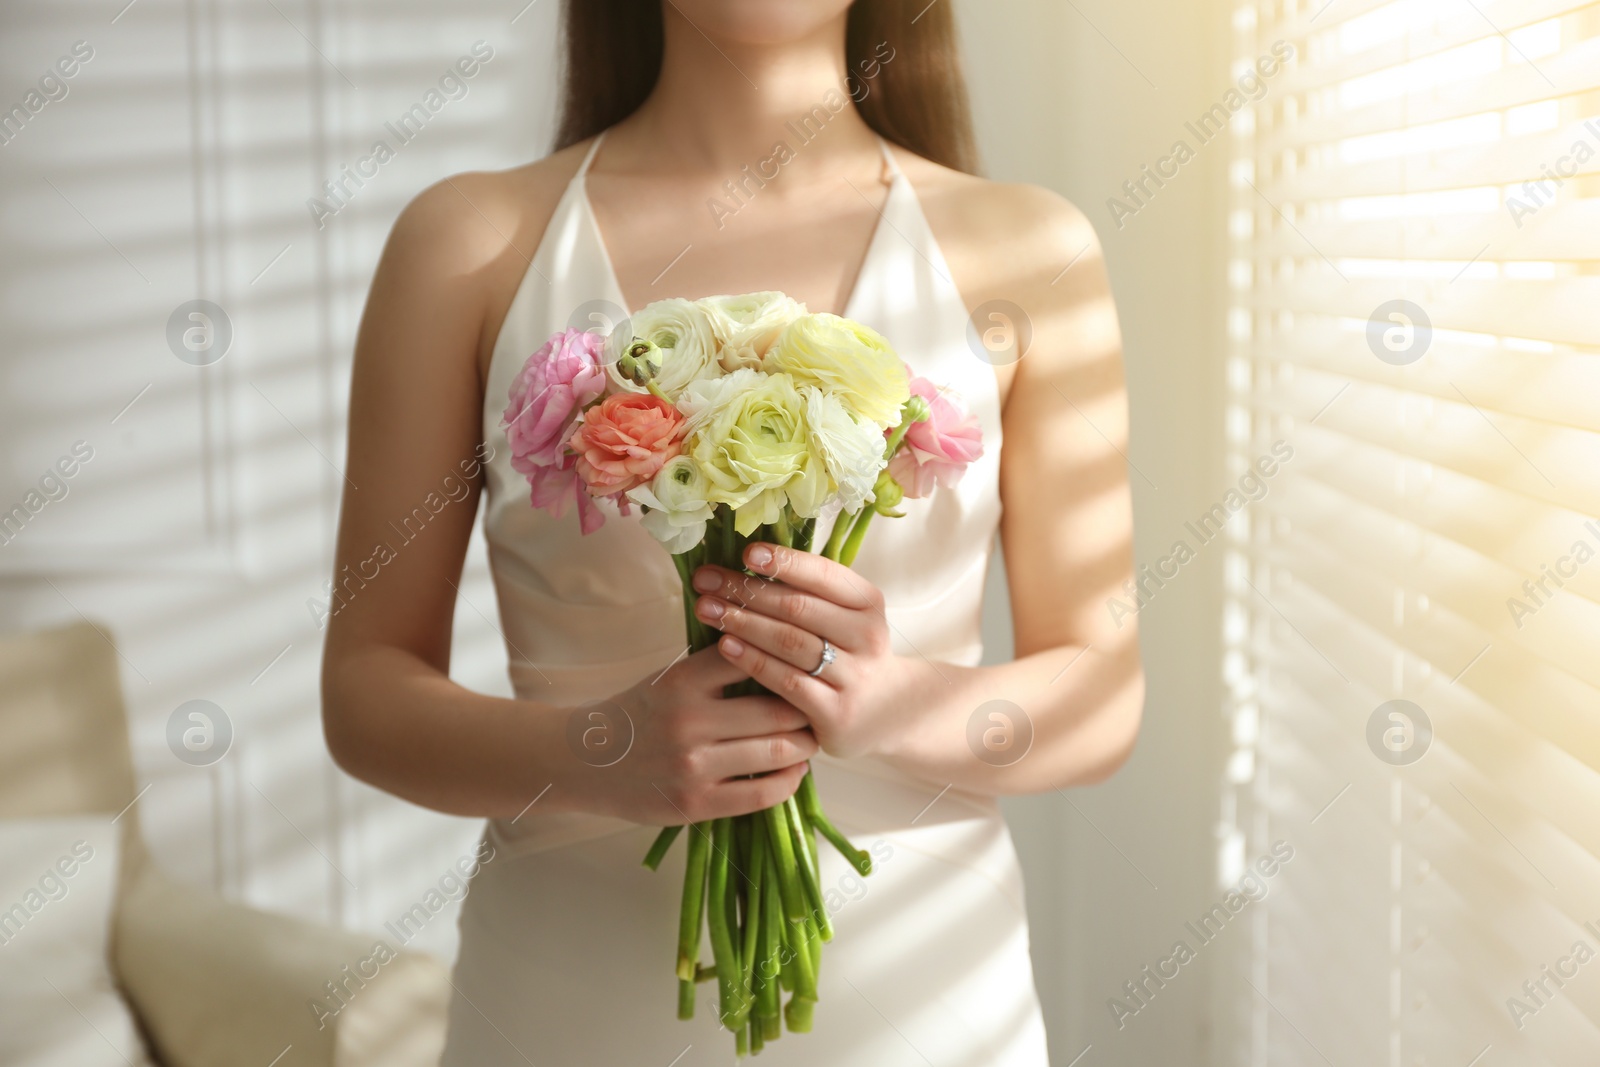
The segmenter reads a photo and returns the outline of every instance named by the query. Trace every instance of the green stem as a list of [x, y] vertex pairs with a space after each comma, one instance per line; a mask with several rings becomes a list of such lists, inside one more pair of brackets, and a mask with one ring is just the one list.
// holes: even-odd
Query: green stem
[[699, 952], [701, 920], [710, 846], [710, 829], [704, 822], [692, 826], [688, 844], [684, 888], [680, 909], [679, 946], [676, 976], [681, 980], [693, 982]]
[[804, 519], [793, 541], [793, 547], [801, 551], [811, 551], [815, 532], [816, 518]]
[[684, 827], [682, 825], [664, 827], [657, 836], [643, 861], [643, 865], [652, 870], [657, 870], [664, 857]]
[[910, 426], [916, 421], [922, 421], [908, 418], [902, 409], [902, 417], [900, 423], [892, 430], [887, 438], [883, 455], [886, 462], [893, 458], [894, 454], [899, 447]]
[[762, 1018], [776, 1018], [779, 1013], [782, 988], [792, 988], [792, 970], [784, 953], [784, 933], [786, 924], [782, 914], [776, 863], [770, 847], [766, 854], [763, 891], [760, 904], [762, 925], [762, 961], [758, 972], [764, 983], [756, 1012]]
[[780, 896], [792, 943], [798, 948], [793, 954], [795, 961], [795, 995], [804, 995], [814, 999], [816, 995], [815, 974], [808, 951], [804, 951], [803, 926], [806, 915], [805, 893], [784, 808], [780, 805], [763, 811], [768, 832], [768, 843], [777, 864]]
[[719, 987], [719, 1019], [728, 1029], [733, 1029], [736, 1010], [737, 989], [740, 967], [727, 919], [727, 898], [729, 863], [728, 851], [731, 843], [729, 818], [718, 818], [712, 824], [712, 855], [710, 859], [708, 894], [706, 905], [714, 961]]
[[833, 825], [823, 810], [812, 773], [808, 770], [802, 779], [796, 797], [803, 813], [812, 826], [838, 850], [857, 872], [864, 876], [872, 874], [871, 854], [854, 846], [844, 834]]
[[695, 999], [695, 982], [678, 979], [678, 1002], [677, 1017], [681, 1020], [689, 1020], [694, 1017]]
[[740, 555], [738, 549], [734, 510], [724, 505], [719, 505], [717, 511], [720, 526], [721, 546], [721, 555], [719, 561], [722, 565], [737, 569], [742, 569], [739, 565]]
[[742, 954], [743, 973], [742, 980], [742, 991], [747, 1001], [754, 996], [756, 978], [756, 959], [760, 949], [761, 917], [760, 901], [764, 890], [764, 875], [767, 864], [767, 845], [766, 836], [758, 822], [752, 816], [740, 816], [749, 832], [748, 862], [746, 868], [748, 876], [744, 892], [745, 903]]
[[823, 941], [831, 940], [833, 935], [831, 922], [828, 918], [821, 888], [815, 845], [795, 798], [791, 796], [783, 805], [791, 833], [795, 840], [795, 850], [802, 878], [803, 887], [809, 902], [808, 921], [814, 917]]
[[861, 546], [868, 526], [876, 511], [869, 505], [857, 517], [853, 526], [838, 557], [838, 561], [847, 567], [852, 565]]
[[836, 561], [840, 559], [840, 553], [855, 516], [855, 512], [848, 515], [842, 512], [836, 517], [828, 540], [820, 554], [825, 558]]
[[698, 599], [698, 593], [692, 586], [692, 575], [698, 564], [696, 557], [698, 553], [692, 550], [685, 553], [673, 555], [672, 559], [679, 573], [683, 592], [683, 603], [686, 631], [686, 639], [692, 651], [697, 651], [710, 645], [715, 639], [710, 629], [696, 617], [694, 610]]

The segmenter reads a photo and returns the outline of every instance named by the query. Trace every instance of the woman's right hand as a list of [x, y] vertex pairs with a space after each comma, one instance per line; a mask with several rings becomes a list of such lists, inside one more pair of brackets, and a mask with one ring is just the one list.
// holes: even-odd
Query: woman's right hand
[[723, 698], [723, 686], [748, 678], [713, 646], [682, 659], [660, 674], [592, 707], [593, 712], [625, 711], [631, 724], [632, 742], [625, 755], [606, 766], [585, 765], [577, 777], [587, 810], [650, 825], [676, 825], [753, 812], [781, 803], [795, 792], [818, 745], [805, 715], [781, 698], [767, 694]]

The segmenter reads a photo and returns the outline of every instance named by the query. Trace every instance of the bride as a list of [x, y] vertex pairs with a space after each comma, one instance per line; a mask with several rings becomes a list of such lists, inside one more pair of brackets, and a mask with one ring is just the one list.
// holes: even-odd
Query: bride
[[[338, 539], [340, 609], [329, 622], [323, 677], [325, 731], [334, 759], [351, 774], [419, 805], [487, 819], [485, 860], [463, 907], [446, 1064], [696, 1065], [732, 1060], [708, 984], [693, 1021], [678, 1021], [673, 967], [682, 849], [655, 873], [639, 863], [658, 827], [757, 811], [790, 795], [809, 764], [834, 821], [876, 860], [865, 880], [824, 849], [821, 875], [837, 935], [823, 958], [815, 1030], [766, 1045], [767, 1063], [841, 1066], [927, 1063], [1040, 1067], [1047, 1062], [1017, 861], [995, 797], [1102, 781], [1128, 757], [1140, 722], [1143, 689], [1134, 622], [1105, 608], [1132, 578], [1125, 400], [1117, 323], [1099, 246], [1085, 217], [1050, 191], [978, 179], [949, 5], [910, 0], [568, 0], [559, 149], [543, 160], [503, 172], [455, 175], [421, 193], [398, 218], [373, 281], [355, 352], [347, 482]], [[501, 427], [515, 373], [553, 331], [611, 325], [654, 299], [774, 290], [874, 327], [918, 373], [959, 396], [982, 427], [984, 450], [958, 485], [905, 504], [906, 517], [876, 524], [852, 571], [816, 556], [751, 546], [747, 575], [707, 566], [696, 575], [700, 618], [724, 633], [717, 645], [686, 657], [678, 575], [668, 555], [628, 516], [583, 537], [574, 512], [558, 519], [531, 507]], [[447, 677], [456, 586], [480, 495], [515, 699], [485, 697]], [[1007, 562], [1016, 658], [980, 667], [982, 589], [996, 532]], [[614, 709], [620, 757], [601, 760], [568, 739], [584, 707]], [[778, 695], [722, 698], [723, 686], [748, 676]], [[466, 472], [472, 495], [438, 492]]]

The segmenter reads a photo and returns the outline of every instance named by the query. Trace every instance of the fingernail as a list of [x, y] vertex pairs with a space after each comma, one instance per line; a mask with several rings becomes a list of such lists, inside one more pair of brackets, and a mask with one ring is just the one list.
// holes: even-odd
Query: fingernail
[[715, 571], [708, 568], [701, 568], [694, 574], [693, 583], [695, 589], [702, 592], [709, 592], [714, 591], [721, 585], [721, 579]]
[[724, 654], [730, 656], [738, 656], [742, 654], [744, 650], [743, 644], [736, 638], [729, 636], [725, 636], [721, 643]]
[[750, 566], [759, 570], [766, 570], [773, 561], [773, 552], [771, 548], [765, 545], [758, 544], [750, 548], [747, 553], [747, 561]]
[[725, 607], [720, 601], [709, 599], [701, 599], [697, 604], [697, 608], [700, 614], [707, 619], [713, 621], [720, 619], [725, 614]]

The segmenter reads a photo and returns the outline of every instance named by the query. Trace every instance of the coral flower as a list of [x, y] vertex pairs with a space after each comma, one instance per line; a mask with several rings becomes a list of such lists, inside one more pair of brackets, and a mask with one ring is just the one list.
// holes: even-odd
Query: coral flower
[[619, 495], [651, 480], [667, 461], [680, 454], [686, 426], [682, 414], [668, 401], [649, 393], [616, 393], [586, 410], [566, 443], [576, 455], [576, 470], [592, 497]]

